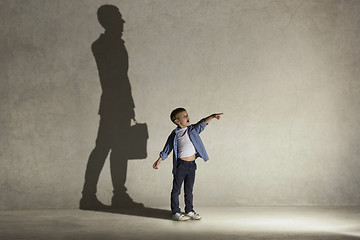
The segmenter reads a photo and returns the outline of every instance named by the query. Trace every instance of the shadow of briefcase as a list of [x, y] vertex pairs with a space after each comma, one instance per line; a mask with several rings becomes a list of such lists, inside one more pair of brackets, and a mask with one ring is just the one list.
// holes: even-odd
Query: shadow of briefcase
[[135, 120], [134, 119], [135, 124], [131, 126], [130, 127], [128, 134], [127, 139], [128, 140], [126, 145], [127, 147], [125, 151], [128, 159], [145, 159], [147, 156], [147, 141], [149, 137], [148, 133], [148, 129], [146, 123], [139, 123]]

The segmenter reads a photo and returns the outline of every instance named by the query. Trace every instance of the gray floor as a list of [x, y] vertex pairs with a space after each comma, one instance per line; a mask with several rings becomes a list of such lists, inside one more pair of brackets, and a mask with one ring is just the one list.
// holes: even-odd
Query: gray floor
[[330, 240], [337, 239], [360, 239], [360, 207], [242, 207], [220, 206], [203, 206], [196, 209], [204, 218], [199, 221], [175, 222], [170, 219], [170, 214], [166, 207], [162, 208], [147, 208], [140, 210], [132, 210], [109, 212], [82, 211], [77, 209], [59, 210], [12, 210], [0, 212], [0, 239], [8, 240], [17, 239], [109, 239], [210, 239], [244, 239], [248, 240], [255, 239], [263, 240], [274, 239], [287, 239], [291, 240], [308, 239]]

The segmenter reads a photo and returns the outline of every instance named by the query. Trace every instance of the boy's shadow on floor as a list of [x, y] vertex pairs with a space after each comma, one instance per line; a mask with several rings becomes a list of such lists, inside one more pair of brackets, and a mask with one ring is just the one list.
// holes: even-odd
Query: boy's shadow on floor
[[100, 209], [94, 210], [93, 211], [110, 213], [117, 214], [121, 214], [126, 215], [143, 217], [161, 219], [167, 220], [171, 220], [171, 218], [172, 214], [170, 210], [159, 209], [155, 208], [151, 208], [145, 207], [141, 208], [127, 208], [115, 209], [110, 207], [112, 206], [107, 206], [105, 207]]

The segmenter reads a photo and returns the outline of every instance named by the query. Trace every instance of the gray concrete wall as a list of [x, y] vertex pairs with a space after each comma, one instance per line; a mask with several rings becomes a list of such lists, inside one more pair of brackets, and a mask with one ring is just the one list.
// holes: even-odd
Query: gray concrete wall
[[[118, 6], [126, 22], [123, 36], [129, 55], [130, 66], [129, 73], [137, 120], [147, 124], [149, 132], [147, 159], [129, 161], [126, 185], [131, 198], [148, 206], [168, 204], [172, 178], [171, 171], [171, 157], [161, 164], [158, 171], [152, 170], [152, 164], [156, 159], [174, 125], [169, 120], [169, 112], [177, 106], [187, 107], [192, 123], [214, 112], [225, 112], [221, 121], [214, 120], [201, 135], [211, 160], [205, 163], [199, 158], [195, 194], [195, 204], [277, 205], [281, 204], [326, 205], [360, 205], [360, 165], [359, 160], [360, 138], [360, 67], [360, 1], [298, 1], [234, 1], [197, 0], [179, 1], [141, 0], [133, 1], [110, 1], [106, 2]], [[87, 158], [94, 146], [99, 119], [97, 114], [101, 91], [97, 69], [90, 47], [103, 31], [96, 18], [96, 11], [103, 1], [90, 0], [30, 0], [0, 0], [1, 30], [0, 87], [1, 127], [0, 209], [34, 208], [76, 208], [80, 198]], [[108, 203], [112, 194], [108, 160], [100, 177], [98, 196], [104, 203]]]

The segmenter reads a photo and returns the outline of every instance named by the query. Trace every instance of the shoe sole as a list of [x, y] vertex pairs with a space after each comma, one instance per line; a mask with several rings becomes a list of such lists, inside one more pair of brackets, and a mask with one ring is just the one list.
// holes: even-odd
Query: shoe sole
[[174, 221], [186, 221], [192, 219], [189, 217], [185, 217], [183, 218], [177, 219], [173, 218]]
[[191, 220], [200, 220], [201, 218], [202, 217], [198, 218], [195, 218], [188, 216]]
[[186, 221], [190, 220], [190, 218], [188, 219], [172, 219], [175, 221]]

